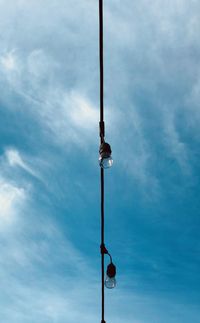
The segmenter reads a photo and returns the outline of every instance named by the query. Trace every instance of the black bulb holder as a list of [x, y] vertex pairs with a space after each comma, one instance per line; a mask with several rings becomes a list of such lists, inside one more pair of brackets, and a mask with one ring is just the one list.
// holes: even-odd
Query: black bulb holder
[[99, 153], [102, 158], [108, 158], [110, 157], [112, 152], [111, 148], [109, 144], [105, 142], [104, 142], [100, 145], [99, 152]]
[[114, 278], [116, 275], [116, 266], [111, 262], [107, 267], [107, 272], [106, 272], [108, 277], [110, 278]]

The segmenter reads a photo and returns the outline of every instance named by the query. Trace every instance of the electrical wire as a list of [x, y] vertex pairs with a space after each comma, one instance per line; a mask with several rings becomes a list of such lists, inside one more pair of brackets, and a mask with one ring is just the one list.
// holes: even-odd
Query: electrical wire
[[[99, 56], [100, 78], [100, 124], [99, 122], [100, 131], [101, 145], [104, 141], [104, 135], [105, 137], [104, 128], [104, 70], [103, 49], [103, 0], [99, 0]], [[101, 323], [106, 323], [104, 319], [104, 314], [105, 310], [104, 307], [105, 302], [104, 295], [104, 253], [103, 249], [104, 245], [104, 170], [102, 167], [100, 171], [101, 187], [101, 268], [102, 290], [102, 316]]]

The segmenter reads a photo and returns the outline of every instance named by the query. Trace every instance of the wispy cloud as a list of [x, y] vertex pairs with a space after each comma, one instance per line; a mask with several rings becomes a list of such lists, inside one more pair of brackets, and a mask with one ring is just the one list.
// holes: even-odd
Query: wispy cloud
[[15, 50], [10, 50], [12, 51], [8, 52], [0, 57], [0, 62], [3, 68], [7, 71], [12, 71], [16, 69], [16, 61], [15, 56], [14, 54]]
[[5, 155], [6, 157], [10, 166], [13, 167], [15, 167], [16, 166], [21, 168], [32, 175], [38, 177], [37, 173], [23, 160], [21, 155], [20, 154], [18, 150], [11, 148], [7, 149], [6, 148]]
[[185, 141], [181, 141], [181, 139], [179, 135], [179, 131], [176, 128], [173, 112], [170, 113], [169, 114], [167, 110], [165, 113], [163, 129], [164, 131], [164, 141], [166, 145], [170, 155], [176, 160], [181, 170], [184, 175], [191, 175], [191, 169], [190, 164], [187, 147], [186, 143], [183, 142]]
[[7, 181], [1, 177], [0, 178], [0, 217], [1, 219], [0, 224], [0, 228], [1, 228], [6, 224], [11, 224], [15, 219], [15, 215], [19, 213], [17, 212], [24, 203], [26, 199], [26, 193], [23, 187], [20, 187]]
[[[118, 143], [124, 141], [123, 145], [126, 149], [123, 155], [125, 169], [130, 172], [139, 185], [153, 188], [154, 192], [159, 191], [162, 187], [162, 180], [160, 172], [165, 173], [166, 161], [162, 156], [168, 156], [186, 178], [193, 176], [191, 166], [192, 158], [188, 143], [189, 138], [198, 133], [198, 123], [194, 119], [199, 120], [198, 112], [198, 61], [199, 43], [197, 39], [197, 34], [194, 30], [199, 28], [200, 24], [199, 13], [199, 4], [194, 0], [191, 4], [186, 1], [165, 2], [161, 1], [151, 2], [145, 0], [138, 3], [131, 3], [127, 1], [123, 7], [116, 6], [116, 2], [111, 1], [105, 4], [105, 22], [107, 38], [113, 41], [106, 43], [107, 58], [106, 63], [108, 67], [106, 82], [109, 92], [108, 99], [117, 111], [121, 110], [121, 115], [115, 128], [121, 130], [113, 135]], [[192, 92], [196, 107], [194, 112], [188, 99]], [[120, 37], [117, 26], [122, 32], [124, 37]], [[159, 176], [157, 172], [157, 163], [159, 164]], [[187, 128], [187, 135], [183, 134]]]
[[[1, 314], [1, 318], [5, 321], [25, 322], [29, 321], [30, 315], [41, 322], [45, 322], [48, 320], [62, 322], [66, 320], [69, 322], [74, 323], [81, 319], [84, 312], [83, 321], [93, 323], [96, 316], [97, 308], [96, 282], [94, 277], [97, 277], [95, 270], [90, 266], [86, 257], [70, 241], [67, 236], [62, 233], [62, 229], [52, 220], [51, 214], [45, 215], [35, 204], [28, 202], [20, 217], [15, 220], [15, 225], [8, 231], [2, 230], [0, 240], [0, 250], [1, 254], [0, 265], [1, 289], [6, 291], [3, 298], [3, 302], [0, 302]], [[15, 204], [22, 196], [16, 188], [12, 188], [4, 185], [4, 191], [8, 193], [12, 192], [15, 197], [12, 201], [13, 212], [16, 214], [19, 210]], [[0, 193], [0, 199], [8, 197], [2, 194], [2, 187]], [[91, 310], [87, 313], [88, 306]], [[11, 209], [8, 211], [10, 216]]]
[[[86, 95], [74, 90], [65, 90], [62, 85], [57, 82], [53, 75], [58, 64], [42, 49], [33, 50], [33, 51], [23, 58], [19, 51], [16, 53], [18, 62], [19, 62], [17, 71], [3, 71], [7, 76], [9, 84], [17, 94], [27, 101], [29, 107], [25, 109], [25, 114], [29, 113], [33, 114], [39, 123], [48, 128], [49, 132], [57, 143], [64, 143], [70, 141], [83, 145], [86, 140], [83, 140], [82, 135], [86, 136], [88, 141], [93, 138], [93, 134], [98, 131], [98, 110], [96, 107]], [[12, 106], [14, 110], [16, 107]]]

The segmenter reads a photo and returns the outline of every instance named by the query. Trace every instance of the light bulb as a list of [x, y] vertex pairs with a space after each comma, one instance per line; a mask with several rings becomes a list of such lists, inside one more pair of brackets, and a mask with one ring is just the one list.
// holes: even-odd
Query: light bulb
[[113, 161], [112, 156], [106, 157], [104, 157], [100, 156], [99, 159], [99, 163], [100, 167], [104, 168], [105, 169], [109, 168], [113, 165]]
[[115, 288], [116, 286], [116, 281], [115, 277], [110, 278], [109, 276], [106, 276], [105, 284], [106, 288], [111, 289]]
[[109, 144], [105, 142], [103, 142], [100, 147], [99, 150], [99, 155], [100, 153], [99, 159], [99, 163], [100, 167], [105, 168], [103, 169], [110, 168], [112, 166], [113, 162], [113, 160], [111, 154], [112, 153], [111, 148]]
[[105, 285], [108, 289], [112, 289], [116, 287], [116, 281], [115, 277], [116, 273], [116, 269], [115, 265], [111, 262], [107, 267], [107, 273], [106, 271], [107, 277], [106, 275]]

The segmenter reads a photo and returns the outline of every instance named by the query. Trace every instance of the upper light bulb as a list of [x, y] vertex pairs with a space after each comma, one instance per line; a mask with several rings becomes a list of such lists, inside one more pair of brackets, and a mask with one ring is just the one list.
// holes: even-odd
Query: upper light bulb
[[111, 148], [109, 144], [105, 142], [103, 142], [100, 147], [99, 152], [100, 156], [99, 157], [99, 163], [100, 167], [105, 168], [103, 169], [110, 168], [113, 164], [113, 160], [111, 154], [112, 153]]
[[100, 155], [99, 159], [99, 163], [100, 167], [104, 168], [105, 169], [109, 168], [113, 165], [113, 161], [112, 156], [102, 158]]

